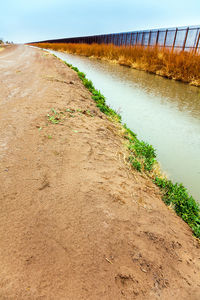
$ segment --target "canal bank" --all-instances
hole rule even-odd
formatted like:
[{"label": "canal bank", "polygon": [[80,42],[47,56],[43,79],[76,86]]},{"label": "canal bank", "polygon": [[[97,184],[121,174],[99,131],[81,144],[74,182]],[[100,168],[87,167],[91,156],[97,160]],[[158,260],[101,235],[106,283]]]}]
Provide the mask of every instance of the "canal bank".
[{"label": "canal bank", "polygon": [[97,108],[88,90],[84,88],[76,73],[54,57],[40,50],[21,46],[0,55],[1,91],[2,96],[0,125],[1,135],[1,206],[1,246],[0,259],[3,276],[1,280],[1,293],[4,298],[34,299],[40,297],[47,299],[109,299],[120,299],[124,296],[128,299],[155,299],[159,297],[163,299],[197,299],[200,291],[198,271],[200,267],[199,252],[199,243],[192,235],[187,225],[163,204],[158,188],[142,174],[130,170],[124,160],[124,139],[118,135],[118,128]]},{"label": "canal bank", "polygon": [[153,145],[156,150],[157,157],[162,169],[171,180],[175,182],[181,182],[195,199],[200,203],[200,192],[199,188],[200,174],[200,89],[196,87],[173,81],[141,71],[131,69],[121,66],[99,60],[55,51],[51,51],[58,57],[74,65],[87,74],[88,78],[92,79],[95,87],[100,88],[101,92],[106,98],[107,104],[120,113],[123,121],[132,131],[136,132],[139,138]]}]

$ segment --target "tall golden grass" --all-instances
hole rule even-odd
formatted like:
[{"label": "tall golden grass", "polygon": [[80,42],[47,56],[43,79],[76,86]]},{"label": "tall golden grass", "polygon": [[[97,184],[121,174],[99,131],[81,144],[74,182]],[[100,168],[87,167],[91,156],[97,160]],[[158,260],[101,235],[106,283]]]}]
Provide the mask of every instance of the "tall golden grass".
[{"label": "tall golden grass", "polygon": [[101,44],[78,44],[56,43],[39,43],[33,45],[43,48],[66,52],[79,55],[112,61],[125,66],[146,71],[169,78],[189,83],[196,86],[200,86],[200,56],[198,53],[182,51],[171,51],[170,49],[155,47],[147,47],[139,46],[129,47]]}]

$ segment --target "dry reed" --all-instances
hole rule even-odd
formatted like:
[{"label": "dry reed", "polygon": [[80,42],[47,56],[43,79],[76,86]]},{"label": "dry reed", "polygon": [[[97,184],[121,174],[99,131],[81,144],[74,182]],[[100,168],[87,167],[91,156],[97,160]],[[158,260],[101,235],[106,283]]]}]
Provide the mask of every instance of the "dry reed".
[{"label": "dry reed", "polygon": [[173,53],[170,49],[155,47],[147,47],[139,46],[129,47],[101,44],[78,44],[56,43],[38,43],[32,45],[44,48],[60,51],[65,51],[69,53],[102,59],[115,62],[121,65],[145,71],[173,79],[189,83],[196,86],[200,86],[200,56],[198,53],[182,51],[178,51],[174,50]]}]

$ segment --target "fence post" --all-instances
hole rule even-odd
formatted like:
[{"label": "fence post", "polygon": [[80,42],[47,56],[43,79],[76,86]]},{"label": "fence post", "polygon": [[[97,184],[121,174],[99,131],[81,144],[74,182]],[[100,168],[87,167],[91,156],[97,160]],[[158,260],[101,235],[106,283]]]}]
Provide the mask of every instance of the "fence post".
[{"label": "fence post", "polygon": [[136,40],[135,45],[137,45],[138,39],[138,31],[136,34]]},{"label": "fence post", "polygon": [[132,46],[136,45],[135,44],[135,32],[133,32],[132,37]]},{"label": "fence post", "polygon": [[159,33],[160,31],[158,29],[157,33],[156,42],[156,47],[158,45]]},{"label": "fence post", "polygon": [[189,30],[189,26],[186,31],[185,37],[182,50],[183,52],[185,49],[185,47],[186,43]]},{"label": "fence post", "polygon": [[151,30],[149,33],[148,46],[149,48],[151,37]]},{"label": "fence post", "polygon": [[165,48],[166,42],[167,37],[168,29],[166,29],[165,40],[164,38],[164,43],[163,47]]},{"label": "fence post", "polygon": [[127,45],[127,39],[128,33],[126,33],[125,44],[125,48]]},{"label": "fence post", "polygon": [[123,44],[123,33],[121,33],[121,47]]},{"label": "fence post", "polygon": [[198,46],[200,39],[200,30],[199,28],[199,32],[196,44],[195,49],[195,54],[197,52]]},{"label": "fence post", "polygon": [[130,46],[132,46],[132,40],[133,32],[131,32],[130,42]]},{"label": "fence post", "polygon": [[144,32],[143,30],[142,38],[141,45],[143,45],[144,36]]},{"label": "fence post", "polygon": [[176,40],[178,29],[177,27],[176,29],[174,39],[172,48],[172,52],[173,52]]},{"label": "fence post", "polygon": [[114,34],[113,37],[113,44],[116,45],[116,34]]}]

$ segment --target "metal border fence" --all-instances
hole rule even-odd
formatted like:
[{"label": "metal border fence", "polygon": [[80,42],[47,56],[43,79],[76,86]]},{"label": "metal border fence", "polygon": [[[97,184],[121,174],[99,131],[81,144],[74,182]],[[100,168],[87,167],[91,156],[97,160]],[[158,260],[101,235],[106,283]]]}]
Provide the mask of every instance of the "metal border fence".
[{"label": "metal border fence", "polygon": [[189,51],[200,52],[200,26],[191,26],[189,27],[170,28],[160,29],[156,29],[140,31],[123,32],[119,33],[108,34],[88,36],[76,37],[69,38],[40,41],[42,43],[46,42],[51,43],[82,43],[91,44],[95,43],[100,44],[112,44],[118,46],[131,46],[140,45],[146,47],[158,46],[164,48],[177,49],[181,51]]}]

